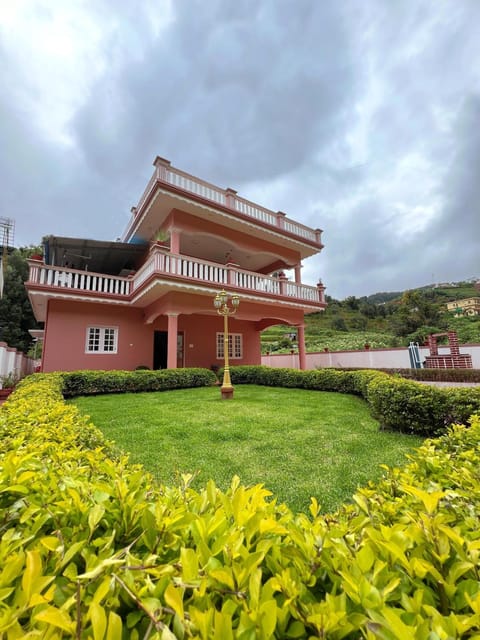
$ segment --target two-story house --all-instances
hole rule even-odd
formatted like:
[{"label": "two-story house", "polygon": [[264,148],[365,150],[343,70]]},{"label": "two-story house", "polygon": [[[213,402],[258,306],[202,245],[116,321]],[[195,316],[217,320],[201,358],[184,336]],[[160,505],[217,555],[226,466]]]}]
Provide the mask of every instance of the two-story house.
[{"label": "two-story house", "polygon": [[[44,323],[43,371],[87,369],[135,369],[138,365],[151,368],[208,367],[224,364],[223,319],[215,312],[214,297],[222,290],[240,297],[240,306],[230,321],[229,352],[231,364],[260,364],[260,333],[270,325],[285,324],[297,328],[300,367],[305,368],[304,315],[324,310],[324,285],[310,286],[301,283],[301,265],[303,260],[322,251],[321,230],[309,228],[290,219],[283,212],[273,212],[238,196],[234,190],[219,188],[173,167],[169,161],[157,157],[154,162],[155,170],[120,241],[108,242],[51,236],[45,239],[43,259],[31,260],[27,291],[37,320]],[[288,280],[283,270],[293,270],[294,277]]]}]

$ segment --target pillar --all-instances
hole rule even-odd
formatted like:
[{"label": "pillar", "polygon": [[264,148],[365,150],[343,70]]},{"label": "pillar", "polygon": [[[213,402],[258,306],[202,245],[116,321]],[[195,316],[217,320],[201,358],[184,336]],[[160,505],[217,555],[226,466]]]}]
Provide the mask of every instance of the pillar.
[{"label": "pillar", "polygon": [[324,293],[326,288],[323,284],[321,280],[319,280],[319,282],[317,284],[317,289],[319,293],[319,301],[323,303],[325,302],[325,293]]},{"label": "pillar", "polygon": [[280,283],[280,294],[284,296],[288,295],[287,294],[287,285],[288,279],[284,272],[283,271],[279,274],[278,278]]},{"label": "pillar", "polygon": [[172,254],[179,255],[180,253],[180,232],[179,230],[175,228],[171,228],[170,231],[170,251]]},{"label": "pillar", "polygon": [[171,162],[168,160],[159,156],[157,156],[152,164],[156,167],[156,179],[166,182],[167,180],[167,172],[171,166]]},{"label": "pillar", "polygon": [[305,338],[305,333],[304,324],[298,326],[297,334],[297,338],[299,357],[299,367],[302,371],[306,369],[306,361]]},{"label": "pillar", "polygon": [[168,327],[167,350],[167,369],[172,369],[177,368],[177,346],[178,324],[178,313],[168,313]]},{"label": "pillar", "polygon": [[285,227],[285,221],[286,215],[284,212],[280,211],[278,211],[276,215],[277,221],[277,225],[279,228],[284,229]]},{"label": "pillar", "polygon": [[294,270],[295,274],[295,280],[296,284],[301,284],[301,274],[302,264],[300,263],[296,265]]},{"label": "pillar", "polygon": [[231,188],[227,188],[225,191],[226,194],[225,201],[227,207],[234,210],[236,209],[235,203],[236,201],[237,191]]}]

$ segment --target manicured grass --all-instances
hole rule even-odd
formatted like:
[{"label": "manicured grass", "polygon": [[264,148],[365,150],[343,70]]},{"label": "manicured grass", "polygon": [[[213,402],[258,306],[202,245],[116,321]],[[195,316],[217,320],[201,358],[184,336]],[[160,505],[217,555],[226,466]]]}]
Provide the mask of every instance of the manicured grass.
[{"label": "manicured grass", "polygon": [[72,401],[111,439],[123,450],[130,453],[132,461],[141,463],[163,483],[172,484],[182,473],[198,473],[193,486],[203,486],[211,477],[223,489],[227,488],[233,475],[238,475],[244,484],[262,483],[295,511],[307,510],[311,496],[315,496],[325,512],[331,511],[350,498],[358,486],[379,478],[382,473],[381,464],[396,466],[405,462],[405,454],[421,444],[421,438],[396,433],[379,431],[378,423],[371,418],[367,405],[362,399],[350,395],[304,390],[237,385],[233,401],[221,401],[218,388],[200,388],[152,393],[82,397]]}]

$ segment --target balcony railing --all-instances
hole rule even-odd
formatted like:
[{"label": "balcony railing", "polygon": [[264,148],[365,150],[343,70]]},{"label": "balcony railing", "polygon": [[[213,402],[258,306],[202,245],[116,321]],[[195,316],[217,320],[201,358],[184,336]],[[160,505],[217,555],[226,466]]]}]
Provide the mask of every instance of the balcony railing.
[{"label": "balcony railing", "polygon": [[156,275],[169,277],[173,280],[179,279],[196,283],[201,282],[207,284],[226,288],[231,287],[249,293],[273,295],[293,300],[316,304],[323,303],[323,293],[316,287],[292,282],[284,278],[275,278],[241,269],[234,265],[222,265],[185,256],[172,254],[155,247],[151,252],[146,262],[133,276],[127,277],[113,276],[30,262],[30,274],[28,284],[45,286],[57,290],[73,290],[79,292],[91,292],[124,297],[139,291],[144,283],[152,276]]},{"label": "balcony railing", "polygon": [[30,272],[27,284],[33,284],[63,290],[70,290],[108,294],[114,296],[127,296],[131,293],[132,287],[132,281],[128,278],[117,276],[113,276],[61,267],[41,264],[35,264],[30,261]]},{"label": "balcony railing", "polygon": [[171,166],[170,161],[157,157],[154,164],[156,169],[139,201],[137,207],[132,210],[134,215],[140,211],[157,182],[169,184],[200,197],[213,203],[218,204],[275,228],[280,229],[300,238],[321,245],[321,230],[308,227],[288,218],[283,212],[274,212],[237,195],[233,189],[222,189],[218,187]]}]

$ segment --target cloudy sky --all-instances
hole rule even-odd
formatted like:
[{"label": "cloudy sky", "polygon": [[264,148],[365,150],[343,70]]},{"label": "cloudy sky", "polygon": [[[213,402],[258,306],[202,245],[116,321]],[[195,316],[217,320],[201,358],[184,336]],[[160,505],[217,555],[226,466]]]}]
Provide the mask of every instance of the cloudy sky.
[{"label": "cloudy sky", "polygon": [[153,170],[151,163],[157,154],[170,159],[173,165],[223,187],[232,186],[243,196],[308,225],[324,229],[325,250],[304,263],[303,280],[313,285],[321,276],[330,295],[336,298],[409,288],[435,282],[480,277],[480,1],[472,0],[29,0],[0,1],[0,216],[16,220],[15,245],[37,244],[45,234],[112,240],[121,234]]}]

